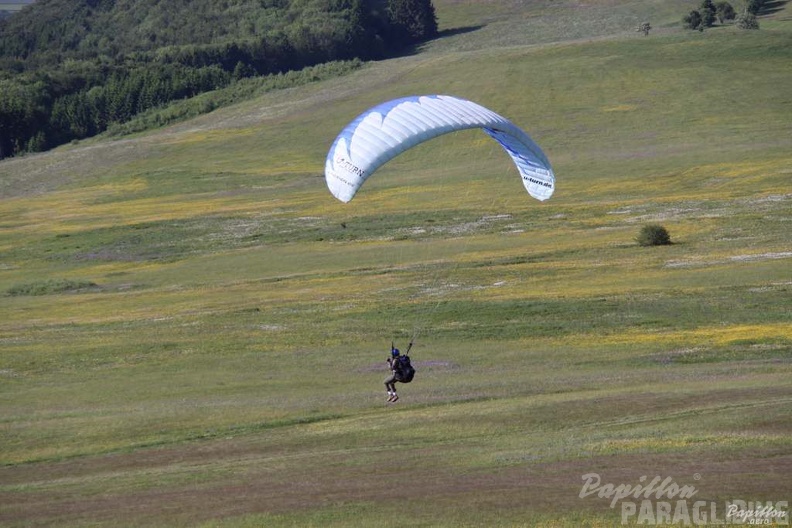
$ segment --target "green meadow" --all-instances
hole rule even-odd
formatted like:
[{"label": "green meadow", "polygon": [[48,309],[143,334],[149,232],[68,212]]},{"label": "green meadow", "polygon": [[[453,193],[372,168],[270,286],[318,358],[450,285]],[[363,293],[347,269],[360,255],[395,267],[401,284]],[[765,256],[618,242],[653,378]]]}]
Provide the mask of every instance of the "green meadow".
[{"label": "green meadow", "polygon": [[[624,502],[582,492],[586,475],[597,473],[603,484],[634,485],[657,477],[695,488],[708,513],[676,526],[725,523],[726,501],[778,504],[792,496],[792,8],[778,1],[753,32],[718,26],[702,33],[681,30],[679,20],[696,5],[683,1],[487,2],[435,0],[442,36],[404,57],[369,64],[344,76],[268,93],[180,124],[120,138],[98,138],[0,164],[0,526],[411,526],[621,526]],[[441,92],[477,101],[522,126],[545,149],[557,176],[555,196],[543,203],[528,197],[508,156],[481,131],[456,132],[423,144],[385,164],[347,205],[334,200],[324,185],[324,156],[339,130],[360,112],[392,97]],[[391,340],[403,349],[414,338],[415,382],[399,386],[400,402],[389,406],[382,383]],[[640,247],[634,238],[645,224],[661,224],[672,234],[670,246]],[[651,524],[673,524],[656,507],[665,500],[676,508],[679,498],[651,500]],[[634,29],[647,19],[654,28],[647,37]]]}]

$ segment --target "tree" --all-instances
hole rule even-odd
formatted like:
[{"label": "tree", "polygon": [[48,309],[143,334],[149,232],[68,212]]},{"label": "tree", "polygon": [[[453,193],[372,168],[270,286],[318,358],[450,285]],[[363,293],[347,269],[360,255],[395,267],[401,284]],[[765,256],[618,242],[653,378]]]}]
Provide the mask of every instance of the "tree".
[{"label": "tree", "polygon": [[721,1],[715,4],[716,11],[716,15],[720,24],[723,24],[727,21],[731,21],[735,19],[736,13],[732,5],[728,2],[724,1]]},{"label": "tree", "polygon": [[413,43],[432,38],[437,35],[438,28],[435,10],[431,0],[389,0],[387,9],[390,21],[405,42]]},{"label": "tree", "polygon": [[649,22],[644,22],[638,26],[637,31],[639,32],[643,32],[645,36],[648,36],[649,32],[652,28]]},{"label": "tree", "polygon": [[759,29],[759,23],[757,17],[752,13],[746,10],[742,14],[737,17],[736,22],[736,26],[741,29],[745,29],[748,30],[752,29],[757,30]]},{"label": "tree", "polygon": [[698,30],[702,31],[704,27],[702,21],[702,17],[698,10],[694,10],[684,17],[683,18],[683,24],[685,28],[694,30]]},{"label": "tree", "polygon": [[235,80],[254,76],[256,72],[252,67],[245,63],[238,61],[235,67],[232,75]]},{"label": "tree", "polygon": [[6,80],[0,79],[0,156],[11,156],[41,145],[41,135],[32,145],[29,141],[47,126],[48,116],[48,107],[50,103],[51,95],[45,82],[41,81],[29,82],[20,82],[16,80]]},{"label": "tree", "polygon": [[701,22],[704,27],[711,27],[714,25],[716,18],[716,8],[712,1],[713,0],[703,0],[699,9],[699,12],[701,16]]},{"label": "tree", "polygon": [[27,143],[25,150],[30,153],[44,151],[47,147],[47,141],[45,132],[41,130],[35,133],[30,139]]}]

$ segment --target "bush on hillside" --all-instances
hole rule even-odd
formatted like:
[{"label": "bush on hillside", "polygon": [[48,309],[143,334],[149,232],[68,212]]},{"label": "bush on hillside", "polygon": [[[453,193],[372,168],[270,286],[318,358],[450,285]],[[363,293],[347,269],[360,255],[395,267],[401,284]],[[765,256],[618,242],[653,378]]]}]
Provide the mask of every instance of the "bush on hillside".
[{"label": "bush on hillside", "polygon": [[642,227],[638,235],[637,240],[640,246],[647,246],[670,245],[671,241],[670,236],[666,228],[660,225],[651,224],[653,225],[646,225]]},{"label": "bush on hillside", "polygon": [[695,30],[703,30],[704,26],[703,26],[701,14],[700,15],[699,11],[693,10],[687,15],[683,19],[683,26],[688,29]]},{"label": "bush on hillside", "polygon": [[716,11],[716,15],[720,24],[723,24],[729,21],[733,21],[736,17],[736,12],[731,4],[725,1],[722,1],[715,4]]},{"label": "bush on hillside", "polygon": [[755,15],[745,10],[741,15],[737,17],[736,26],[740,29],[755,30],[759,29],[759,23]]},{"label": "bush on hillside", "polygon": [[[723,24],[731,21],[735,19],[736,13],[732,5],[728,2],[724,0],[720,1],[716,4],[711,0],[702,0],[699,7],[683,17],[683,27],[689,29],[702,31],[707,28],[714,26],[716,22]],[[756,2],[760,3],[764,0],[750,0],[750,2]]]}]

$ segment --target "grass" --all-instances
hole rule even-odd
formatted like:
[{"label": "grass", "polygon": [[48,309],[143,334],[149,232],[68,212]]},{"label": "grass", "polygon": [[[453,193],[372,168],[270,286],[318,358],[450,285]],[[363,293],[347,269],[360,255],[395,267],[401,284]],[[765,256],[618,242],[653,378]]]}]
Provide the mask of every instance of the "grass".
[{"label": "grass", "polygon": [[[790,30],[786,6],[752,33],[723,27],[702,33],[676,30],[686,2],[621,2],[494,4],[436,2],[444,36],[412,56],[366,65],[348,75],[271,93],[166,129],[117,140],[95,140],[0,163],[0,343],[0,523],[9,526],[606,526],[621,525],[620,510],[599,497],[579,497],[584,474],[596,472],[608,483],[636,483],[642,475],[671,477],[724,510],[726,500],[783,501],[789,491],[792,333],[789,310],[789,136]],[[349,205],[334,202],[321,177],[325,152],[338,130],[363,109],[391,97],[428,92],[450,93],[478,101],[521,124],[545,149],[559,177],[556,195],[544,204],[528,199],[504,153],[483,134],[468,130],[426,143],[385,165]],[[384,356],[392,338],[403,347],[412,336],[418,375],[395,407],[383,403]],[[661,223],[671,232],[673,246],[642,248],[634,240],[646,223]],[[655,30],[646,38],[634,31],[644,9]]]}]

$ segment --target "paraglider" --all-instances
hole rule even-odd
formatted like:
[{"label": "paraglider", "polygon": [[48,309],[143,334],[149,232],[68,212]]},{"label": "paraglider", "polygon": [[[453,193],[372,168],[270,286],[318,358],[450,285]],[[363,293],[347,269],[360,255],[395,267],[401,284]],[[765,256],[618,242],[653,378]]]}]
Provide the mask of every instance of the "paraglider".
[{"label": "paraglider", "polygon": [[404,355],[391,342],[391,356],[386,360],[391,373],[385,381],[385,385],[388,396],[387,402],[394,403],[399,399],[396,388],[396,382],[409,383],[413,380],[415,374],[415,370],[408,355],[414,343],[411,341]]},{"label": "paraglider", "polygon": [[[362,113],[345,127],[336,138],[327,155],[325,167],[325,180],[330,191],[336,198],[345,203],[351,201],[364,183],[384,164],[396,156],[419,144],[444,134],[466,129],[480,128],[499,143],[511,158],[529,194],[540,201],[548,200],[554,192],[555,178],[550,163],[541,149],[526,132],[504,117],[474,102],[447,95],[426,95],[406,97],[382,103]],[[389,403],[398,401],[396,382],[410,383],[415,373],[407,353],[403,354],[391,344],[391,355],[388,359],[389,375],[384,381]],[[412,348],[415,332],[406,352]]]},{"label": "paraglider", "polygon": [[380,104],[364,112],[346,126],[336,138],[327,155],[325,169],[325,179],[330,192],[342,202],[349,202],[368,178],[382,165],[399,154],[425,141],[447,133],[465,129],[480,128],[498,142],[511,157],[529,194],[540,201],[550,198],[554,190],[554,175],[547,157],[529,135],[509,120],[490,110],[473,102],[447,95],[426,95],[401,98]]}]

